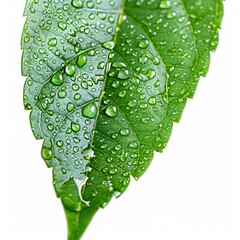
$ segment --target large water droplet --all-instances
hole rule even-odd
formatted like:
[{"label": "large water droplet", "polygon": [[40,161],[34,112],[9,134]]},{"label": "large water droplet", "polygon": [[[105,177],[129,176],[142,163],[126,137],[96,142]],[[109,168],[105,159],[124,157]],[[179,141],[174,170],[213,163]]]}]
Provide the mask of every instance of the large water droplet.
[{"label": "large water droplet", "polygon": [[49,40],[48,43],[49,46],[56,46],[57,44],[57,39],[55,38],[53,38]]},{"label": "large water droplet", "polygon": [[85,106],[84,107],[82,111],[83,116],[87,117],[88,118],[95,118],[97,114],[97,107],[95,102],[92,102],[87,105]]},{"label": "large water droplet", "polygon": [[128,79],[130,75],[129,71],[127,69],[119,71],[118,75],[116,76],[120,79]]},{"label": "large water droplet", "polygon": [[55,85],[59,86],[63,84],[64,81],[62,73],[61,73],[57,72],[59,73],[54,74],[51,80],[51,82]]},{"label": "large water droplet", "polygon": [[87,58],[86,53],[84,53],[80,54],[80,56],[78,58],[77,64],[81,69],[87,62]]},{"label": "large water droplet", "polygon": [[128,136],[129,134],[129,129],[125,128],[124,128],[120,130],[120,134],[124,136]]},{"label": "large water droplet", "polygon": [[53,152],[51,148],[48,148],[44,146],[43,148],[42,146],[41,154],[43,159],[46,160],[51,160],[53,156]]},{"label": "large water droplet", "polygon": [[71,124],[71,128],[73,132],[76,132],[80,131],[80,125],[76,123],[72,122]]},{"label": "large water droplet", "polygon": [[146,38],[145,40],[141,40],[138,45],[139,47],[144,49],[148,47],[149,43],[149,42]]},{"label": "large water droplet", "polygon": [[82,0],[72,0],[72,5],[77,8],[82,8],[83,6],[83,4]]},{"label": "large water droplet", "polygon": [[167,9],[169,9],[171,6],[171,4],[169,0],[162,0],[160,4],[160,8]]},{"label": "large water droplet", "polygon": [[74,65],[70,64],[68,64],[65,69],[66,73],[70,76],[73,76],[76,72],[76,67]]},{"label": "large water droplet", "polygon": [[174,19],[176,16],[176,12],[170,12],[167,14],[167,18],[170,19]]},{"label": "large water droplet", "polygon": [[118,110],[117,112],[117,108],[113,105],[111,105],[107,107],[105,113],[106,111],[106,113],[109,117],[113,117],[117,116]]},{"label": "large water droplet", "polygon": [[112,41],[107,42],[103,43],[103,47],[107,49],[112,50],[114,47],[114,42]]}]

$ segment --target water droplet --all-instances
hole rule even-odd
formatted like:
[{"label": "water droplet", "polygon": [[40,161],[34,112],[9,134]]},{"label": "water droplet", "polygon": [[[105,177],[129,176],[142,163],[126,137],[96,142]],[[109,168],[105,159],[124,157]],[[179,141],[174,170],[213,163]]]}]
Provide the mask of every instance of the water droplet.
[{"label": "water droplet", "polygon": [[126,94],[126,92],[127,91],[123,90],[119,92],[119,97],[124,97]]},{"label": "water droplet", "polygon": [[174,19],[176,16],[176,12],[170,12],[167,14],[167,18],[170,19]]},{"label": "water droplet", "polygon": [[148,47],[149,43],[149,42],[146,38],[145,40],[141,40],[138,45],[139,47],[144,49]]},{"label": "water droplet", "polygon": [[30,41],[30,37],[29,36],[25,36],[24,38],[24,42],[27,43]]},{"label": "water droplet", "polygon": [[118,75],[116,76],[120,79],[128,79],[130,75],[129,71],[127,69],[119,71]]},{"label": "water droplet", "polygon": [[81,95],[78,93],[77,92],[74,96],[75,101],[76,100],[80,100],[81,99]]},{"label": "water droplet", "polygon": [[65,69],[66,73],[70,76],[73,76],[76,72],[76,67],[74,65],[70,64],[68,64]]},{"label": "water droplet", "polygon": [[77,8],[82,8],[83,6],[83,4],[82,0],[72,0],[72,5]]},{"label": "water droplet", "polygon": [[41,154],[43,159],[46,160],[51,160],[53,157],[53,152],[51,148],[48,148],[44,146],[43,148],[42,146],[42,149]]},{"label": "water droplet", "polygon": [[138,147],[138,144],[135,142],[133,142],[129,144],[129,147],[135,149],[139,148]]},{"label": "water droplet", "polygon": [[114,42],[112,41],[107,42],[103,43],[103,47],[107,49],[112,50],[114,47]]},{"label": "water droplet", "polygon": [[129,129],[125,128],[124,128],[120,130],[120,134],[124,136],[128,136],[129,134]]},{"label": "water droplet", "polygon": [[122,62],[116,61],[112,64],[113,67],[118,68],[126,67],[126,64]]},{"label": "water droplet", "polygon": [[92,102],[90,103],[85,106],[84,107],[82,111],[83,116],[87,117],[88,118],[95,118],[97,114],[97,107],[95,102]]},{"label": "water droplet", "polygon": [[84,133],[84,138],[88,140],[92,139],[91,138],[91,134],[87,132]]},{"label": "water droplet", "polygon": [[156,75],[156,74],[155,70],[151,69],[149,69],[146,74],[146,75],[149,79],[153,79]]},{"label": "water droplet", "polygon": [[151,97],[148,99],[148,103],[152,105],[155,105],[156,103],[156,97]]},{"label": "water droplet", "polygon": [[98,15],[100,19],[105,20],[107,15],[105,15],[107,14],[103,12],[100,12],[96,14]]},{"label": "water droplet", "polygon": [[56,143],[58,147],[62,147],[63,145],[63,141],[62,140],[58,140]]},{"label": "water droplet", "polygon": [[64,99],[67,95],[66,91],[62,90],[61,89],[58,93],[58,97],[63,99],[63,97]]},{"label": "water droplet", "polygon": [[67,24],[66,23],[61,21],[61,22],[58,23],[59,28],[63,30],[65,30],[67,28]]},{"label": "water droplet", "polygon": [[64,81],[62,73],[61,73],[57,72],[59,73],[54,74],[51,80],[51,82],[55,85],[59,86],[63,84]]},{"label": "water droplet", "polygon": [[162,0],[159,7],[163,9],[169,9],[171,6],[171,4],[169,0]]},{"label": "water droplet", "polygon": [[76,132],[80,131],[80,125],[76,123],[72,122],[71,125],[71,127],[72,131]]},{"label": "water droplet", "polygon": [[52,124],[48,124],[47,127],[49,131],[53,131],[54,129],[54,125]]},{"label": "water droplet", "polygon": [[77,64],[81,69],[87,62],[87,58],[86,53],[84,53],[80,54],[80,56],[78,58]]},{"label": "water droplet", "polygon": [[118,110],[117,112],[117,108],[113,105],[111,105],[107,107],[105,113],[106,111],[106,113],[109,117],[113,117],[117,116]]},{"label": "water droplet", "polygon": [[117,174],[118,170],[115,168],[116,169],[112,169],[108,172],[112,175],[113,175]]},{"label": "water droplet", "polygon": [[105,62],[99,62],[97,66],[98,69],[104,69],[105,65]]},{"label": "water droplet", "polygon": [[61,169],[62,174],[66,174],[66,169],[62,168]]},{"label": "water droplet", "polygon": [[74,104],[70,102],[67,104],[67,111],[70,112],[74,110],[75,108]]},{"label": "water droplet", "polygon": [[55,38],[53,38],[49,40],[48,43],[49,46],[56,46],[57,44],[57,39]]},{"label": "water droplet", "polygon": [[136,99],[133,99],[129,101],[128,104],[130,107],[133,107],[137,105],[137,103]]}]

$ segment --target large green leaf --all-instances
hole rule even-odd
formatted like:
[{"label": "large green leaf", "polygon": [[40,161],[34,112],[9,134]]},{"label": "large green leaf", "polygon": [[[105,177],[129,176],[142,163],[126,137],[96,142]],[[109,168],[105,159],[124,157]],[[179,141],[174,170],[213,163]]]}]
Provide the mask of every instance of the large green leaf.
[{"label": "large green leaf", "polygon": [[200,75],[205,76],[209,66],[210,50],[215,50],[218,42],[218,29],[221,23],[223,7],[221,0],[105,0],[86,1],[76,0],[28,0],[25,11],[27,18],[23,31],[22,42],[23,55],[22,62],[22,74],[27,77],[24,89],[24,104],[26,109],[31,110],[30,120],[33,132],[37,139],[43,139],[42,156],[48,167],[53,167],[53,182],[57,195],[62,201],[68,222],[68,239],[79,239],[94,215],[99,208],[105,207],[114,194],[117,198],[123,193],[129,184],[132,175],[136,180],[146,171],[153,157],[154,151],[162,151],[166,146],[171,133],[173,122],[179,122],[187,99],[193,97]]}]

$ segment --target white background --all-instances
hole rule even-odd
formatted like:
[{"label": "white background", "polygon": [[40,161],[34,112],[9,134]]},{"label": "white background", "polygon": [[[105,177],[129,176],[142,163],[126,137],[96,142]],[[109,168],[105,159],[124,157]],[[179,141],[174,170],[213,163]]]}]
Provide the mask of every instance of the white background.
[{"label": "white background", "polygon": [[[220,34],[220,43],[216,53],[212,55],[210,71],[206,78],[201,78],[194,100],[189,100],[180,123],[175,125],[169,144],[163,154],[156,154],[151,166],[146,173],[138,182],[132,181],[127,191],[117,200],[113,200],[105,209],[98,212],[84,236],[83,240],[211,240],[240,240],[240,186],[239,125],[240,121],[239,106],[240,101],[239,94],[240,86],[237,71],[240,67],[238,59],[240,54],[238,45],[240,41],[236,23],[240,24],[240,18],[236,16],[240,8],[239,0],[226,0],[225,5],[225,15]],[[47,169],[40,155],[41,141],[35,140],[30,129],[28,118],[29,112],[23,110],[22,101],[22,90],[24,82],[20,69],[21,52],[19,44],[24,20],[22,16],[25,0],[7,1],[1,0],[0,11],[0,61],[0,164],[1,175],[0,204],[1,208],[0,233],[0,240],[66,240],[66,227],[65,218],[60,201],[56,198],[51,182],[51,170]]]}]

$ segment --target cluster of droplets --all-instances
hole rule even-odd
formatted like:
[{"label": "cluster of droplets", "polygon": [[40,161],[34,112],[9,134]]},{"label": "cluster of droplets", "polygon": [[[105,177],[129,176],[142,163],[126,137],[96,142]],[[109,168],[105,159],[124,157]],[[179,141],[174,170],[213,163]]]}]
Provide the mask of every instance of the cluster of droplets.
[{"label": "cluster of droplets", "polygon": [[[22,39],[24,48],[23,61],[23,74],[31,76],[26,80],[24,100],[26,109],[33,109],[31,116],[32,128],[36,137],[45,139],[42,149],[42,155],[49,167],[54,167],[54,181],[63,183],[72,178],[83,179],[90,158],[92,167],[86,186],[95,201],[105,190],[105,201],[100,203],[103,207],[110,198],[109,192],[114,192],[117,197],[125,190],[130,181],[130,174],[136,178],[140,177],[146,169],[151,161],[154,150],[161,150],[165,147],[171,132],[172,120],[178,121],[180,117],[188,96],[192,96],[197,84],[199,73],[205,72],[208,66],[208,51],[204,53],[197,59],[197,50],[209,46],[213,49],[217,46],[218,36],[216,32],[212,35],[214,26],[211,21],[204,23],[198,21],[199,14],[203,9],[200,1],[196,1],[195,5],[191,7],[184,7],[181,1],[160,0],[162,1],[126,0],[125,13],[121,18],[121,25],[114,40],[115,31],[120,9],[120,1],[111,0],[107,1],[99,0],[94,1],[74,0],[65,4],[65,0],[53,1],[35,0],[28,5],[27,12],[29,16]],[[135,8],[144,9],[141,15],[135,13]],[[37,14],[37,6],[44,15],[41,19],[41,14]],[[105,72],[109,73],[105,84],[102,82],[106,79]],[[107,64],[109,57],[111,66]],[[213,12],[213,6],[208,8]],[[106,89],[101,91],[104,84]],[[188,15],[186,11],[193,12]],[[93,149],[93,154],[88,154]]]}]

